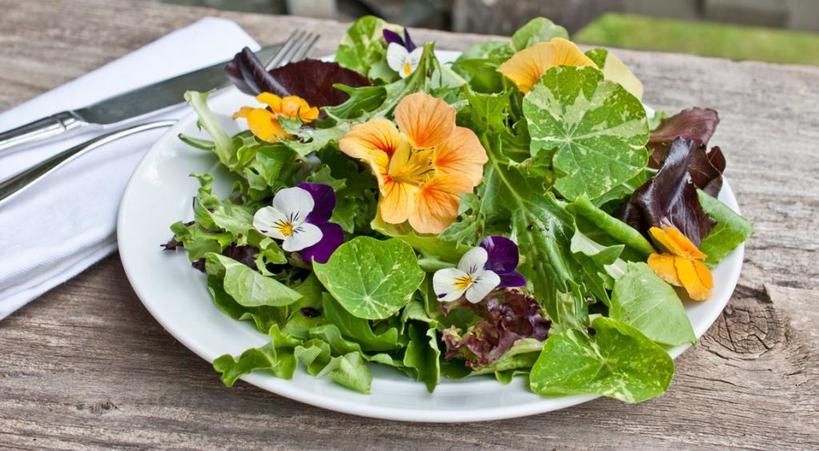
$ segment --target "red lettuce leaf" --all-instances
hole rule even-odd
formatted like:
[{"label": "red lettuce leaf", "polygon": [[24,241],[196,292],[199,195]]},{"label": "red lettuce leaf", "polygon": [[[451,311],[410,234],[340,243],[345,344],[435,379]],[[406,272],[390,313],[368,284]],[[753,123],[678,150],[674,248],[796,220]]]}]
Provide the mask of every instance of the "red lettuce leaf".
[{"label": "red lettuce leaf", "polygon": [[351,70],[346,69],[335,63],[309,59],[292,63],[267,71],[252,51],[245,47],[225,68],[228,78],[244,93],[255,96],[262,92],[270,92],[280,96],[294,95],[303,98],[312,106],[321,107],[342,104],[350,95],[332,86],[338,84],[354,87],[369,86],[370,82],[367,78]]},{"label": "red lettuce leaf", "polygon": [[680,112],[661,121],[658,127],[652,131],[647,147],[653,152],[648,165],[655,169],[660,168],[667,155],[674,140],[679,137],[695,141],[700,145],[706,146],[719,124],[719,114],[713,109],[694,107]]},{"label": "red lettuce leaf", "polygon": [[452,328],[444,330],[443,337],[446,348],[445,359],[450,360],[457,358],[463,358],[467,367],[478,368],[491,364],[503,356],[517,340],[524,338],[534,338],[545,341],[551,323],[543,317],[535,299],[516,290],[502,289],[493,292],[478,304],[471,304],[462,300],[446,305],[442,305],[442,309],[446,315],[454,308],[466,308],[483,318],[462,335]]},{"label": "red lettuce leaf", "polygon": [[[696,141],[677,137],[673,142],[660,170],[651,180],[634,192],[621,213],[621,219],[647,236],[650,227],[663,224],[672,225],[678,229],[695,244],[699,245],[704,237],[713,229],[715,223],[704,211],[699,202],[693,173],[705,180],[712,174],[699,173],[695,163],[710,162],[703,146]],[[705,184],[713,189],[712,183],[716,180],[721,180],[721,175],[717,172],[718,177]],[[722,152],[716,149],[720,157]]]}]

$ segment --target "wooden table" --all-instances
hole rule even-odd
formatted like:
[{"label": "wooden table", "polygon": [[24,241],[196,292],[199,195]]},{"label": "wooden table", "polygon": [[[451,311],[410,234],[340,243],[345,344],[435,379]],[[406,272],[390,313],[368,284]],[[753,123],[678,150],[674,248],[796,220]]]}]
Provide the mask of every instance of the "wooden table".
[{"label": "wooden table", "polygon": [[[208,364],[178,343],[151,318],[129,286],[117,255],[110,257],[0,323],[0,447],[68,448],[85,447],[296,448],[555,448],[622,447],[715,448],[728,446],[775,449],[819,447],[819,352],[817,348],[819,312],[819,68],[775,65],[626,50],[618,52],[643,80],[648,104],[672,112],[695,104],[717,108],[723,120],[714,139],[729,155],[728,177],[744,212],[757,229],[748,243],[742,276],[729,306],[700,343],[677,360],[678,371],[669,392],[662,398],[634,406],[602,399],[562,411],[513,420],[459,425],[405,424],[347,416],[300,404],[242,383],[231,389],[224,388]],[[32,1],[0,0],[0,111],[61,84],[205,15],[232,17],[263,44],[283,40],[294,26],[322,33],[314,55],[331,53],[346,25],[313,19],[222,13],[211,10],[116,0]],[[418,40],[436,39],[440,48],[462,49],[486,37],[418,30]]]}]

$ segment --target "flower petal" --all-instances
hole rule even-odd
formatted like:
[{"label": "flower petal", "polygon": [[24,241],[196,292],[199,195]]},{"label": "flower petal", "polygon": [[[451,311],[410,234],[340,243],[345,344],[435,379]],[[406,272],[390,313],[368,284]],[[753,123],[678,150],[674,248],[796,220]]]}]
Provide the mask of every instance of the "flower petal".
[{"label": "flower petal", "polygon": [[248,127],[253,134],[263,141],[273,143],[290,136],[280,125],[275,115],[266,109],[260,108],[255,108],[243,107],[233,115],[234,119],[242,117],[247,120]]},{"label": "flower petal", "polygon": [[299,251],[314,245],[322,239],[323,234],[321,229],[316,225],[304,222],[293,229],[293,234],[285,239],[282,244],[282,249],[289,252]]},{"label": "flower petal", "polygon": [[416,46],[409,35],[408,28],[405,27],[403,31],[404,39],[403,38],[403,43],[406,48],[409,52],[413,52],[416,48]]},{"label": "flower petal", "polygon": [[308,215],[313,211],[315,204],[313,198],[309,192],[299,187],[292,187],[279,190],[275,195],[272,204],[273,208],[285,214],[289,222],[295,227],[305,222]]},{"label": "flower petal", "polygon": [[501,236],[489,236],[480,243],[480,247],[485,248],[488,254],[488,259],[485,268],[500,274],[513,272],[517,267],[519,260],[519,252],[518,247],[515,242],[508,238]]},{"label": "flower petal", "polygon": [[313,121],[318,118],[319,114],[318,108],[310,106],[303,98],[296,96],[288,96],[281,99],[281,109],[275,111],[289,118],[299,118],[304,123],[308,123]]},{"label": "flower petal", "polygon": [[390,43],[387,48],[386,57],[387,63],[390,68],[400,74],[405,61],[409,54],[408,50],[402,45],[395,43]]},{"label": "flower petal", "polygon": [[469,275],[456,268],[445,268],[435,272],[433,276],[433,289],[439,301],[444,302],[451,302],[460,298],[469,286],[465,287],[458,281],[468,280]]},{"label": "flower petal", "polygon": [[413,229],[421,233],[440,233],[457,218],[460,200],[458,194],[464,192],[464,179],[440,175],[431,179],[421,186],[416,193],[415,208],[410,213],[408,219]]},{"label": "flower petal", "polygon": [[570,66],[595,66],[594,62],[590,59],[573,43],[565,39],[556,37],[548,42],[540,43],[517,52],[497,69],[515,83],[521,92],[526,93],[530,91],[534,85],[543,75],[550,68],[561,65]]},{"label": "flower petal", "polygon": [[266,105],[274,112],[281,112],[282,106],[282,98],[275,94],[268,92],[262,92],[255,97],[257,101]]},{"label": "flower petal", "polygon": [[516,271],[505,273],[499,273],[500,279],[500,286],[506,288],[511,288],[525,286],[526,284],[526,279],[523,275]]},{"label": "flower petal", "polygon": [[472,285],[466,290],[465,297],[471,303],[477,303],[484,299],[488,294],[500,284],[500,277],[492,271],[488,270],[482,270],[474,279]]},{"label": "flower petal", "polygon": [[456,127],[453,132],[436,150],[433,160],[433,166],[438,170],[446,174],[462,177],[467,180],[473,187],[478,185],[482,180],[484,166],[488,159],[486,151],[473,131],[463,127]]},{"label": "flower petal", "polygon": [[682,284],[678,277],[674,262],[677,257],[673,255],[652,253],[649,257],[647,263],[652,270],[661,278],[670,284],[676,286],[682,286]]},{"label": "flower petal", "polygon": [[488,254],[485,248],[479,247],[472,248],[463,255],[459,261],[458,265],[458,269],[469,275],[475,276],[476,275],[483,271],[488,258]]},{"label": "flower petal", "polygon": [[385,40],[389,44],[395,43],[405,48],[404,42],[400,35],[394,31],[386,28],[384,28],[382,34]]},{"label": "flower petal", "polygon": [[699,250],[696,246],[675,227],[672,226],[662,225],[662,228],[656,227],[650,227],[649,232],[653,238],[669,252],[677,256],[699,260],[705,259],[706,255]]},{"label": "flower petal", "polygon": [[395,117],[399,130],[407,135],[412,145],[416,148],[426,148],[438,146],[452,133],[455,126],[455,119],[456,113],[455,109],[442,100],[429,95],[423,92],[416,92],[405,97],[400,101],[395,110]]},{"label": "flower petal", "polygon": [[701,280],[699,272],[695,267],[695,263],[700,263],[693,260],[681,258],[675,258],[674,264],[678,277],[682,285],[692,300],[701,301],[706,300],[709,296],[710,292],[710,288],[706,286],[706,281]]},{"label": "flower petal", "polygon": [[329,185],[318,183],[303,182],[296,186],[306,191],[313,197],[314,205],[313,209],[306,218],[307,221],[319,226],[329,221],[336,204],[336,200],[335,193]]},{"label": "flower petal", "polygon": [[301,255],[307,261],[314,261],[320,263],[326,263],[332,254],[344,241],[344,234],[341,226],[333,223],[325,223],[318,226],[322,233],[322,237],[320,241],[313,245],[302,250]]},{"label": "flower petal", "polygon": [[279,225],[284,225],[289,224],[287,216],[285,213],[271,206],[266,206],[255,212],[253,219],[253,227],[261,233],[272,238],[280,240],[284,240],[286,236]]},{"label": "flower petal", "polygon": [[418,194],[418,187],[407,183],[402,183],[387,179],[380,187],[381,197],[379,201],[379,210],[383,220],[388,223],[393,224],[401,224],[407,220],[416,207],[416,198]]},{"label": "flower petal", "polygon": [[354,127],[339,141],[339,148],[346,154],[353,158],[362,159],[372,165],[374,160],[378,159],[380,154],[387,158],[391,157],[401,144],[401,137],[396,127],[390,120],[383,119],[374,119]]}]

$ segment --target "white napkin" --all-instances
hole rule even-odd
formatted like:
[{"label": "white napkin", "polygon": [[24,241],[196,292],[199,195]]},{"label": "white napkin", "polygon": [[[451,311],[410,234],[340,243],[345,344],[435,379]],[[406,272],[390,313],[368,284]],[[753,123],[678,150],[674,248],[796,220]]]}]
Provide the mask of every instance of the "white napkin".
[{"label": "white napkin", "polygon": [[[107,145],[82,156],[0,208],[0,319],[57,285],[78,274],[116,249],[115,226],[118,205],[125,186],[134,168],[149,147],[167,128],[138,134]],[[125,56],[62,86],[0,114],[0,130],[5,130],[60,111],[81,107],[126,91],[229,59],[245,45],[256,51],[258,44],[234,22],[218,18],[207,18],[167,35]],[[88,139],[99,133],[88,132],[81,135],[34,147],[14,149],[0,153],[0,179],[4,179],[52,155]],[[187,108],[182,106],[144,120],[178,118],[186,113]]]}]

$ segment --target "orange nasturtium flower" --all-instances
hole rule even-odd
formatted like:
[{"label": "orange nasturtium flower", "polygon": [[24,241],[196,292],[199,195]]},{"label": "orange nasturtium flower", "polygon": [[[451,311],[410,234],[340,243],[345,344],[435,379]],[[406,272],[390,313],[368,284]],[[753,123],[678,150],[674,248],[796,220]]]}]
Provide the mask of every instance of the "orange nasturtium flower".
[{"label": "orange nasturtium flower", "polygon": [[670,284],[684,288],[691,299],[701,301],[707,299],[713,284],[713,278],[709,270],[702,262],[707,256],[701,251],[675,227],[663,225],[662,228],[652,227],[649,231],[653,238],[669,252],[662,254],[652,253],[648,259],[648,264],[654,272]]},{"label": "orange nasturtium flower", "polygon": [[348,155],[367,162],[377,178],[380,193],[379,214],[386,223],[399,224],[409,221],[411,227],[419,233],[440,233],[458,216],[459,194],[471,192],[481,181],[484,165],[488,160],[486,152],[473,131],[455,125],[456,110],[443,101],[421,92],[407,96],[400,101],[395,110],[396,125],[387,119],[374,119],[354,127],[339,141],[339,148]]},{"label": "orange nasturtium flower", "polygon": [[535,84],[543,75],[549,69],[556,66],[589,66],[596,67],[595,63],[588,57],[572,42],[562,38],[556,37],[547,42],[539,43],[517,52],[497,69],[517,85],[518,89],[525,94],[530,91]]},{"label": "orange nasturtium flower", "polygon": [[261,140],[272,143],[291,136],[282,128],[279,122],[279,117],[284,117],[292,119],[298,118],[304,123],[309,123],[318,118],[319,112],[318,108],[312,107],[303,99],[297,96],[287,96],[283,98],[268,92],[264,92],[255,97],[259,102],[265,104],[268,108],[261,108],[243,107],[232,115],[234,119],[245,118],[252,133]]}]

